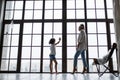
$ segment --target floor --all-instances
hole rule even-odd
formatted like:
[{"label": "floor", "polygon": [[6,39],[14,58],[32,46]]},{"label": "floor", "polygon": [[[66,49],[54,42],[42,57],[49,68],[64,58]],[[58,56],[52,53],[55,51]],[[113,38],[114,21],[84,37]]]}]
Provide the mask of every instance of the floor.
[{"label": "floor", "polygon": [[27,73],[0,73],[0,80],[120,80],[120,74],[119,77],[115,77],[115,76],[109,73],[105,73],[102,77],[98,77],[98,74],[96,73],[87,73],[83,74],[77,73],[73,74],[67,73],[54,74],[44,73],[40,74],[42,73],[29,73],[31,74]]}]

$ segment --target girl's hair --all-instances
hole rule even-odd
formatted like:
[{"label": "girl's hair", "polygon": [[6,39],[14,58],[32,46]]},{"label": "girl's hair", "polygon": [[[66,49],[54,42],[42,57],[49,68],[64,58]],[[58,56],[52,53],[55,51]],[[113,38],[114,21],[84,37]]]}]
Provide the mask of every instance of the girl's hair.
[{"label": "girl's hair", "polygon": [[80,24],[80,26],[84,26],[84,24]]},{"label": "girl's hair", "polygon": [[49,44],[54,44],[55,43],[55,39],[53,38],[51,38],[49,42]]}]

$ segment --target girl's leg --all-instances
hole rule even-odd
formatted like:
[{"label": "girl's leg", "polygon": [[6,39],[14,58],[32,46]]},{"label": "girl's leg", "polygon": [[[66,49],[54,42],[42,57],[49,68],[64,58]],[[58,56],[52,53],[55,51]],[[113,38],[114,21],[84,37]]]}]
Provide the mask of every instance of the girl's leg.
[{"label": "girl's leg", "polygon": [[54,60],[55,64],[55,70],[57,74],[57,64],[58,64],[56,60],[57,59]]},{"label": "girl's leg", "polygon": [[52,73],[53,63],[52,65],[52,60],[50,60],[50,73]]}]

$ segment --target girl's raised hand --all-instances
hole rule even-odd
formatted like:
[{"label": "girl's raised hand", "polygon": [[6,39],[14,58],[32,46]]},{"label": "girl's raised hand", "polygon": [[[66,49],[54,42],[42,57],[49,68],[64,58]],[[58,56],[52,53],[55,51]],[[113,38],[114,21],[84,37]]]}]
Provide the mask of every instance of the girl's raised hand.
[{"label": "girl's raised hand", "polygon": [[59,38],[59,42],[61,39],[62,38]]}]

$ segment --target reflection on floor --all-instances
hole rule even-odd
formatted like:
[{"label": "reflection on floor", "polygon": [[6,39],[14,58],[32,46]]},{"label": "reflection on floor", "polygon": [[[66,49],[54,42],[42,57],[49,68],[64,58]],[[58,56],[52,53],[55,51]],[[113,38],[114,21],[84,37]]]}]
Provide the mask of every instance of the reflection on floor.
[{"label": "reflection on floor", "polygon": [[116,77],[111,74],[107,73],[105,73],[102,77],[98,77],[98,74],[94,73],[89,73],[83,74],[77,73],[73,74],[67,73],[54,74],[44,73],[40,74],[42,73],[38,74],[40,73],[29,73],[31,74],[27,73],[0,73],[0,80],[119,80],[120,78],[120,74],[119,77]]}]

